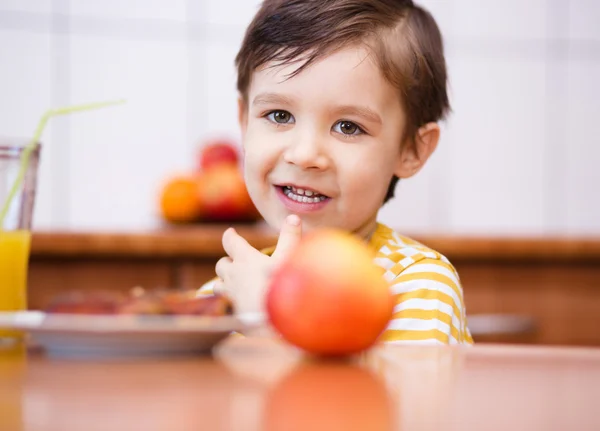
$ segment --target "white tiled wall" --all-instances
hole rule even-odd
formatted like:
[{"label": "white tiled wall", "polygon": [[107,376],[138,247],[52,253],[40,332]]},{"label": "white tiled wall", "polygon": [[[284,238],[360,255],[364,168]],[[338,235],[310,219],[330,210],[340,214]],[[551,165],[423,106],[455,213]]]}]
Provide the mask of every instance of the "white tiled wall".
[{"label": "white tiled wall", "polygon": [[257,0],[204,0],[203,3],[206,4],[206,22],[214,25],[231,26],[241,27],[243,29],[249,24],[259,7],[261,2]]},{"label": "white tiled wall", "polygon": [[568,2],[569,4],[568,18],[569,20],[569,36],[574,39],[581,40],[600,41],[600,27],[598,24],[598,15],[600,6],[596,0],[572,0]]},{"label": "white tiled wall", "polygon": [[29,0],[25,1],[21,0],[2,0],[0,3],[0,10],[5,11],[21,11],[35,13],[39,13],[48,14],[52,12],[53,6],[53,0]]},{"label": "white tiled wall", "polygon": [[461,231],[509,233],[513,231],[520,233],[540,233],[543,229],[543,217],[545,193],[543,171],[546,136],[544,124],[545,65],[543,61],[488,59],[465,59],[455,61],[452,70],[453,78],[455,115],[451,118],[454,128],[453,140],[441,143],[454,149],[446,160],[452,167],[452,173],[449,177],[447,187],[452,189],[451,216],[451,226]]},{"label": "white tiled wall", "polygon": [[[0,135],[6,138],[32,136],[40,114],[51,106],[52,92],[51,78],[52,72],[51,50],[52,44],[52,35],[48,33],[22,32],[15,30],[7,30],[0,28]],[[49,155],[49,148],[57,144],[52,138],[54,125],[50,125],[44,140],[40,170],[40,181],[36,212],[36,222],[42,225],[50,225],[57,220],[56,208],[52,197],[57,194],[57,188],[52,173],[60,169],[55,154]],[[28,55],[22,55],[26,51]]]},{"label": "white tiled wall", "polygon": [[[144,228],[156,224],[156,192],[165,175],[193,167],[196,145],[208,136],[230,136],[237,139],[235,75],[233,61],[245,29],[261,1],[257,0],[105,0],[0,0],[0,135],[30,136],[40,115],[49,107],[118,98],[127,98],[127,105],[53,120],[43,138],[44,151],[35,221],[37,228]],[[600,3],[595,0],[422,0],[436,18],[444,34],[447,48],[453,111],[444,127],[440,147],[427,166],[415,178],[399,183],[396,199],[383,208],[380,219],[407,232],[478,234],[600,234],[600,143],[596,126],[600,112]]]},{"label": "white tiled wall", "polygon": [[100,1],[88,0],[73,0],[69,2],[69,13],[75,16],[87,16],[97,18],[103,18],[123,20],[173,20],[183,22],[187,22],[187,0],[181,0],[104,0]]},{"label": "white tiled wall", "polygon": [[191,155],[187,141],[187,118],[186,114],[188,69],[186,45],[182,43],[108,39],[99,37],[72,36],[70,45],[69,84],[70,104],[82,101],[127,99],[126,105],[79,115],[71,119],[70,147],[68,163],[71,183],[69,224],[84,227],[104,226],[111,227],[128,227],[153,223],[155,217],[156,195],[160,180],[173,170],[186,168]]},{"label": "white tiled wall", "polygon": [[569,65],[568,74],[568,92],[566,125],[566,147],[565,174],[566,184],[565,203],[567,218],[566,230],[570,233],[582,233],[593,230],[597,232],[600,222],[600,213],[598,209],[600,197],[600,140],[598,130],[600,115],[600,86],[597,81],[600,76],[600,62],[595,63],[580,61],[576,61]]},{"label": "white tiled wall", "polygon": [[[531,39],[544,39],[546,35],[546,9],[551,2],[544,0],[506,0],[502,1],[486,0],[454,0],[449,2],[445,0],[433,0],[432,3],[443,1],[453,4],[453,34],[449,35],[463,38],[482,39],[516,40]],[[421,2],[425,6],[430,2]]]}]

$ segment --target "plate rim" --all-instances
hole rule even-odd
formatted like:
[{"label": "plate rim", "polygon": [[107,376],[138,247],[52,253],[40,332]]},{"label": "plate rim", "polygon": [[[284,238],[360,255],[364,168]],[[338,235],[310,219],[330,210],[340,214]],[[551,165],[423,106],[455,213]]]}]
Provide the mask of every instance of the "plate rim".
[{"label": "plate rim", "polygon": [[32,333],[46,333],[104,335],[120,335],[179,334],[188,334],[237,332],[250,326],[236,315],[218,316],[202,316],[184,315],[180,316],[166,315],[105,315],[50,313],[34,310],[25,310],[27,311],[0,312],[0,330],[14,330]]}]

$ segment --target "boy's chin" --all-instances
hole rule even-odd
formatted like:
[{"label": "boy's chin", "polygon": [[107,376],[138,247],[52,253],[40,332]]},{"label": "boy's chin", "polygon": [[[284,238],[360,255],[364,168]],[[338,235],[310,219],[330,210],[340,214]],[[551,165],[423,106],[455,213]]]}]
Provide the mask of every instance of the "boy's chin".
[{"label": "boy's chin", "polygon": [[[310,218],[300,216],[301,222],[302,231],[302,235],[305,235],[309,233],[319,229],[335,227],[333,224],[329,223],[329,224],[323,221],[319,221],[308,219]],[[279,233],[285,221],[285,217],[279,220],[275,228]]]}]

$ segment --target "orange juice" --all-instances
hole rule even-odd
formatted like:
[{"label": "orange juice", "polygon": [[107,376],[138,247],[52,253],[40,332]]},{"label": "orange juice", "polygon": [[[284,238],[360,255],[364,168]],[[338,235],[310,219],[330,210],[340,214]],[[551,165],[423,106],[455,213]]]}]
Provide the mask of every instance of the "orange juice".
[{"label": "orange juice", "polygon": [[[0,230],[0,311],[16,311],[25,310],[27,306],[27,296],[26,291],[28,262],[31,236],[30,232],[25,230],[9,231],[4,231]],[[13,336],[18,336],[18,333],[4,331],[0,331],[0,337]]]}]

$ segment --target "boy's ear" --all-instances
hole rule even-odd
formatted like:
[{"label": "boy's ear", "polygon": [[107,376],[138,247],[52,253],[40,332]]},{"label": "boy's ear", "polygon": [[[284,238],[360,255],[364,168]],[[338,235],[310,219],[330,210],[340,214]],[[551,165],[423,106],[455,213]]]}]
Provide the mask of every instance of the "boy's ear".
[{"label": "boy's ear", "polygon": [[238,121],[240,128],[242,136],[242,139],[244,136],[246,131],[248,118],[248,111],[246,103],[242,97],[238,97]]},{"label": "boy's ear", "polygon": [[436,149],[440,136],[440,127],[436,122],[430,122],[419,128],[413,139],[414,142],[407,141],[403,143],[399,156],[395,175],[400,178],[408,178],[416,174],[422,167]]}]

